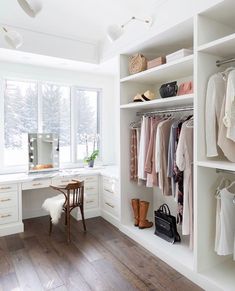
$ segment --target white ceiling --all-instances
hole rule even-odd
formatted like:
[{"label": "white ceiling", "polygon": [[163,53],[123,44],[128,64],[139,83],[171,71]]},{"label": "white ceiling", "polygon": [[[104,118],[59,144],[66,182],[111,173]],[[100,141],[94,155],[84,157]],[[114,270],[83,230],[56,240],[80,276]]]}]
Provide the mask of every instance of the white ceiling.
[{"label": "white ceiling", "polygon": [[153,8],[168,0],[41,0],[43,4],[43,8],[39,15],[35,18],[28,17],[21,9],[16,0],[1,0],[0,19],[0,23],[31,30],[33,31],[55,35],[63,37],[67,37],[90,42],[97,43],[105,39],[107,25],[114,24],[121,24],[126,21],[132,16],[144,17],[150,15],[153,10]]}]

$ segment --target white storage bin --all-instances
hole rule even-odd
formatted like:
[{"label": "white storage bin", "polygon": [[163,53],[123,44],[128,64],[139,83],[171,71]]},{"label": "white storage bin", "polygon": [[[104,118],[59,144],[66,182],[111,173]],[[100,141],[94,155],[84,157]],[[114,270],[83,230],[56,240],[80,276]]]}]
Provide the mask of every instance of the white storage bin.
[{"label": "white storage bin", "polygon": [[180,50],[179,50],[173,53],[166,56],[166,59],[167,63],[170,62],[174,61],[193,54],[193,51],[189,49],[182,49]]}]

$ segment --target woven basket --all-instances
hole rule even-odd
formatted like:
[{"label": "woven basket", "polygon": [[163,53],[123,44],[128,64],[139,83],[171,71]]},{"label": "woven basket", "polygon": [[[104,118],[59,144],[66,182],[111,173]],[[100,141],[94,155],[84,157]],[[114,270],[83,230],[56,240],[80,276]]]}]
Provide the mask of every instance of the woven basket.
[{"label": "woven basket", "polygon": [[147,60],[143,55],[139,54],[135,54],[129,58],[129,70],[130,74],[134,74],[138,73],[147,69]]}]

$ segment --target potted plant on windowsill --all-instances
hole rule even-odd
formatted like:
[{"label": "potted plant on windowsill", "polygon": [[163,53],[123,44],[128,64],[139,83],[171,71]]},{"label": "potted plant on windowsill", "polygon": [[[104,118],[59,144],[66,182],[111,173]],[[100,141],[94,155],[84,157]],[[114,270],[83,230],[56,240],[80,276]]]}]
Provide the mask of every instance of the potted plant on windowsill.
[{"label": "potted plant on windowsill", "polygon": [[94,150],[90,156],[85,158],[85,162],[87,162],[89,167],[94,167],[94,162],[97,157],[99,153],[99,150]]}]

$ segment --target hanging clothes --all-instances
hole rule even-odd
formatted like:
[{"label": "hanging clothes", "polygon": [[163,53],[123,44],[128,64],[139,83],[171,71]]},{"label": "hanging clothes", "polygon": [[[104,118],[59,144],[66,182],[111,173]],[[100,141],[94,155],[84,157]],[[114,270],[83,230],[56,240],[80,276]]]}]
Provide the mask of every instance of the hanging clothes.
[{"label": "hanging clothes", "polygon": [[234,142],[235,142],[235,70],[232,70],[228,72],[227,80],[227,84],[225,100],[225,114],[223,120],[225,125],[227,129],[226,133],[226,137]]},{"label": "hanging clothes", "polygon": [[151,123],[150,130],[150,138],[145,165],[145,170],[147,173],[147,177],[146,186],[149,187],[158,186],[157,175],[155,167],[155,144],[157,127],[161,120],[159,117],[152,117],[150,123]]},{"label": "hanging clothes", "polygon": [[217,145],[219,126],[221,125],[220,121],[221,109],[223,101],[225,95],[226,85],[226,81],[224,76],[222,73],[218,73],[211,76],[208,82],[207,89],[206,97],[205,112],[205,119],[206,141],[206,151],[207,157],[213,157],[218,156],[218,149]]},{"label": "hanging clothes", "polygon": [[179,169],[184,172],[184,177],[183,181],[184,185],[183,206],[183,211],[182,234],[185,235],[190,235],[190,248],[193,249],[193,128],[190,124],[190,120],[183,123],[181,131],[178,145],[176,153],[176,163]]},{"label": "hanging clothes", "polygon": [[130,151],[130,180],[135,181],[137,181],[138,177],[138,159],[137,142],[137,130],[134,128],[132,128],[131,131]]},{"label": "hanging clothes", "polygon": [[235,233],[235,202],[234,204],[235,193],[232,193],[225,188],[221,190],[220,191],[220,207],[216,210],[220,212],[218,213],[217,214],[219,218],[217,221],[218,225],[216,225],[217,233],[218,237],[216,237],[217,241],[216,242],[216,247],[215,249],[218,255],[227,255],[234,254]]},{"label": "hanging clothes", "polygon": [[156,172],[158,173],[159,181],[159,188],[163,190],[162,191],[163,195],[168,196],[172,195],[171,187],[171,183],[170,179],[167,175],[167,169],[168,153],[169,141],[171,126],[174,121],[174,119],[168,119],[161,122],[160,123],[157,128],[156,138],[155,153],[155,162]]}]

